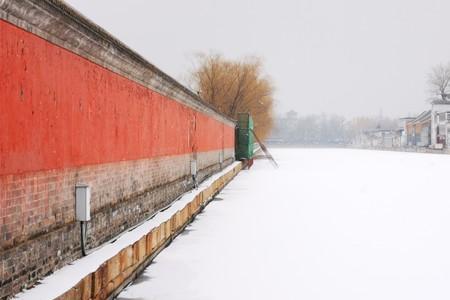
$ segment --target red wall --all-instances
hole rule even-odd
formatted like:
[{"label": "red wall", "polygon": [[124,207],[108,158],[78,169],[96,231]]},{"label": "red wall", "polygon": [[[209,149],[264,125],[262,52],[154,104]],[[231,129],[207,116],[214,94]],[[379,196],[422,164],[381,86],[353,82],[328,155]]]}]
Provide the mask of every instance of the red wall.
[{"label": "red wall", "polygon": [[234,129],[204,114],[191,109],[68,51],[0,19],[0,175],[22,173],[22,172],[62,168],[119,161],[189,153],[196,150],[200,152],[234,147]]}]

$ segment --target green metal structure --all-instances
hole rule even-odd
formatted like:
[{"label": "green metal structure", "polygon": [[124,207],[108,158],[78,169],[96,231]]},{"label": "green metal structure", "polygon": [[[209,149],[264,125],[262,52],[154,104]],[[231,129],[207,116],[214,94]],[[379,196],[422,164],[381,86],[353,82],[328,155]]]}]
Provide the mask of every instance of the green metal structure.
[{"label": "green metal structure", "polygon": [[252,131],[254,126],[253,121],[249,113],[238,113],[238,123],[236,129],[236,133],[235,154],[237,160],[250,159],[253,157],[254,145],[254,139]]}]

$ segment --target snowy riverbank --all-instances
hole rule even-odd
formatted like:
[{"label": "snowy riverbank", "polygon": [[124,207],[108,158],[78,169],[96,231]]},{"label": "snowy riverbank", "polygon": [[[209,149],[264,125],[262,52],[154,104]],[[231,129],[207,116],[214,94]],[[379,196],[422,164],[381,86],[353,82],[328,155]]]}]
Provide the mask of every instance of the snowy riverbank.
[{"label": "snowy riverbank", "polygon": [[411,153],[343,149],[273,149],[273,154],[281,167],[276,171],[268,161],[257,161],[251,171],[243,171],[228,185],[187,230],[166,249],[133,285],[120,294],[119,299],[301,299],[389,300],[408,299],[450,299],[448,284],[450,280],[450,202],[447,190],[449,180],[450,156]]}]

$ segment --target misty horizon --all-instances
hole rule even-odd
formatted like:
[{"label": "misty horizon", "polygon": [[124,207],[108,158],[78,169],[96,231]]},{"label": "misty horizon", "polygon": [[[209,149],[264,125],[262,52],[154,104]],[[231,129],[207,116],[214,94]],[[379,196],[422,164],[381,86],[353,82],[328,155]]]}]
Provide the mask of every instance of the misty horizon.
[{"label": "misty horizon", "polygon": [[110,1],[67,0],[68,3],[130,46],[164,71],[181,81],[192,65],[193,54],[200,52],[217,52],[231,58],[255,55],[263,58],[266,65],[266,72],[274,81],[276,88],[276,111],[278,115],[292,109],[302,114],[337,114],[347,117],[379,115],[381,110],[386,117],[415,116],[428,107],[426,77],[434,65],[450,61],[450,40],[439,38],[447,34],[447,24],[450,2],[438,0],[428,1],[385,0],[376,2],[348,0],[339,3],[330,0],[314,1],[229,1],[225,2],[204,0],[184,2],[169,1],[156,4],[140,0],[124,6],[122,1]]}]

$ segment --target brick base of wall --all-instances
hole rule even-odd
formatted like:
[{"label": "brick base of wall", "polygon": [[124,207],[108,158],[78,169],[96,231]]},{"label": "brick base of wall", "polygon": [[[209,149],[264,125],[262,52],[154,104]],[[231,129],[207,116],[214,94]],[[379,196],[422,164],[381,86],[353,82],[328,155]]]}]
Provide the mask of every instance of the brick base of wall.
[{"label": "brick base of wall", "polygon": [[138,277],[145,268],[149,266],[155,257],[169,245],[202,210],[213,198],[242,168],[242,163],[236,163],[218,176],[208,182],[208,185],[195,192],[184,199],[174,207],[170,207],[163,215],[158,218],[159,222],[151,222],[151,226],[146,225],[125,238],[126,242],[118,242],[114,249],[100,249],[92,255],[96,257],[96,265],[92,265],[80,273],[76,266],[87,265],[82,261],[75,262],[75,265],[64,270],[65,276],[70,276],[69,281],[61,282],[61,274],[51,275],[43,285],[39,285],[19,296],[20,299],[47,299],[64,300],[115,299],[127,285]]},{"label": "brick base of wall", "polygon": [[[127,229],[137,224],[168,204],[193,187],[193,182],[190,172],[191,155],[180,156],[85,167],[57,172],[53,171],[0,178],[0,184],[7,187],[0,197],[5,197],[10,205],[2,208],[0,268],[0,299],[6,299],[24,288],[32,285],[39,279],[58,269],[81,256],[80,235],[80,224],[74,220],[74,187],[76,183],[87,183],[92,187],[91,210],[91,220],[88,224],[88,235],[87,248],[91,249],[108,241]],[[198,168],[198,180],[202,180],[219,170],[221,166],[219,162],[219,150],[197,154]],[[225,160],[221,167],[231,164],[235,152],[229,148],[224,154]]]}]

